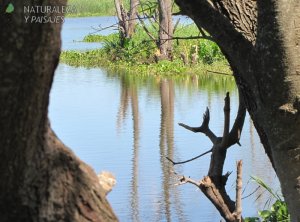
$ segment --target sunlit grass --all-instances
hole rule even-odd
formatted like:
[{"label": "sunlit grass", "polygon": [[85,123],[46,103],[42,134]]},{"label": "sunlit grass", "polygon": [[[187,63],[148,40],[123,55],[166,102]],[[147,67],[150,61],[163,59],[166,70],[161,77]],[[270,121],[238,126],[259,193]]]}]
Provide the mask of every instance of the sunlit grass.
[{"label": "sunlit grass", "polygon": [[[102,16],[115,15],[115,11],[114,2],[113,0],[68,0],[68,5],[70,6],[74,6],[76,9],[76,13],[72,13],[67,15],[68,16],[76,17],[91,16]],[[127,2],[129,1],[124,1]]]},{"label": "sunlit grass", "polygon": [[101,49],[84,52],[72,51],[63,51],[60,58],[62,63],[66,63],[73,66],[96,67],[105,67],[109,69],[120,70],[137,74],[147,74],[167,76],[186,75],[201,74],[205,74],[217,76],[223,76],[223,72],[225,74],[231,75],[231,71],[228,65],[225,61],[216,61],[211,64],[207,64],[200,62],[195,65],[187,66],[183,64],[181,60],[177,59],[172,62],[170,61],[161,61],[157,63],[139,63],[127,61],[123,60],[113,61],[108,60],[106,52],[102,49]]},{"label": "sunlit grass", "polygon": [[[76,12],[68,14],[67,15],[67,16],[74,17],[97,16],[112,16],[116,15],[115,10],[114,0],[68,0],[68,4],[69,6],[73,6],[76,8]],[[123,1],[125,9],[128,10],[129,8],[129,4],[130,0],[125,0]],[[143,8],[146,8],[145,3],[150,1],[148,0],[141,0],[142,5],[143,4]],[[174,4],[173,11],[178,11],[178,7]],[[141,13],[142,7],[139,7],[139,10]],[[151,1],[156,3],[156,1],[152,0]]]},{"label": "sunlit grass", "polygon": [[[201,39],[177,40],[173,42],[173,60],[171,61],[164,60],[164,61],[155,62],[155,54],[157,51],[157,47],[155,42],[151,40],[141,26],[137,26],[136,31],[132,38],[132,39],[126,41],[123,47],[120,46],[119,33],[114,33],[107,36],[99,35],[89,35],[84,38],[83,41],[88,42],[102,42],[104,46],[100,49],[85,52],[71,51],[62,52],[61,61],[74,66],[97,67],[98,66],[114,69],[119,69],[133,73],[150,73],[154,75],[170,75],[193,74],[206,73],[212,75],[221,75],[224,73],[230,75],[232,73],[225,59],[217,45],[213,42]],[[195,25],[185,27],[181,25],[176,30],[175,35],[185,37],[198,35],[199,31]],[[191,54],[195,45],[199,48],[197,61],[195,64],[191,64]],[[184,64],[182,60],[182,53],[189,59],[189,64]],[[156,27],[152,26],[147,28],[155,35],[157,35]]]}]

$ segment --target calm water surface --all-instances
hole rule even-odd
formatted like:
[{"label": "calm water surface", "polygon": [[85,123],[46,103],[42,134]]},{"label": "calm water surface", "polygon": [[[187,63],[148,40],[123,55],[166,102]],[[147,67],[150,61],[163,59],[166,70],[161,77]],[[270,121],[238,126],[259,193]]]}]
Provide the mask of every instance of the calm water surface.
[{"label": "calm water surface", "polygon": [[[166,155],[177,161],[185,160],[195,156],[211,148],[211,143],[205,136],[192,133],[178,126],[179,121],[190,125],[199,126],[202,120],[202,115],[208,105],[211,112],[210,128],[219,135],[222,135],[223,123],[223,109],[225,92],[229,91],[231,96],[231,113],[232,119],[236,116],[238,96],[232,77],[208,76],[198,77],[193,75],[179,79],[167,79],[156,77],[139,77],[128,74],[111,73],[99,68],[91,69],[71,67],[61,63],[57,69],[52,90],[49,112],[52,126],[60,138],[83,160],[92,166],[97,173],[106,170],[113,172],[117,179],[117,184],[108,196],[110,203],[121,221],[220,221],[220,216],[214,207],[201,192],[191,185],[175,186],[178,181],[172,171],[189,176],[195,179],[200,179],[207,174],[210,159],[209,155],[184,165],[174,167],[165,159]],[[251,174],[260,177],[267,183],[278,189],[278,181],[268,159],[263,150],[251,121],[247,115],[241,141],[242,147],[236,146],[229,149],[224,171],[235,171],[236,160],[243,159],[243,181],[245,189],[243,196],[247,196],[256,189],[257,185],[249,180]],[[87,46],[78,44],[72,45],[70,39],[79,39],[93,30],[86,28],[85,17],[65,22],[63,33],[63,46],[68,50],[67,41],[70,47],[78,47],[83,49]],[[243,200],[243,216],[255,216],[258,209],[263,209],[269,195],[259,189],[255,194]],[[227,189],[232,198],[235,199],[235,172],[233,172],[227,183]],[[72,36],[67,35],[67,30],[72,30]],[[101,18],[93,17],[101,23]]]}]

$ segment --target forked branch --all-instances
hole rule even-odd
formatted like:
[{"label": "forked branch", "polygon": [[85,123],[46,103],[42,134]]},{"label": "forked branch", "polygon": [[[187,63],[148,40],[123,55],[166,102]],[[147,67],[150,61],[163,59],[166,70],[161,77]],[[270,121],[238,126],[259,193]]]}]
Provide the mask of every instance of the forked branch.
[{"label": "forked branch", "polygon": [[217,137],[209,128],[210,117],[208,107],[203,117],[203,124],[199,127],[191,127],[182,123],[178,124],[181,126],[193,132],[199,132],[203,133],[209,137],[213,143],[213,146],[211,150],[189,160],[179,162],[175,162],[167,157],[167,159],[175,165],[178,164],[192,161],[210,152],[212,152],[208,174],[203,179],[198,182],[189,178],[190,177],[181,176],[179,184],[190,183],[196,185],[215,206],[225,220],[231,222],[242,221],[241,212],[241,203],[242,179],[241,175],[242,167],[241,161],[238,162],[237,167],[237,185],[236,204],[228,195],[225,187],[229,174],[223,175],[223,170],[226,157],[227,149],[234,144],[239,142],[241,132],[243,127],[246,110],[242,99],[240,96],[239,103],[240,101],[238,112],[232,129],[230,131],[230,100],[229,93],[227,93],[225,98],[224,113],[224,128],[222,137]]},{"label": "forked branch", "polygon": [[210,117],[210,113],[208,107],[207,107],[206,111],[203,115],[203,122],[201,126],[199,127],[192,127],[182,123],[179,123],[179,125],[195,133],[196,133],[200,132],[205,134],[205,135],[209,137],[209,138],[213,144],[217,143],[218,137],[210,130],[209,125]]}]

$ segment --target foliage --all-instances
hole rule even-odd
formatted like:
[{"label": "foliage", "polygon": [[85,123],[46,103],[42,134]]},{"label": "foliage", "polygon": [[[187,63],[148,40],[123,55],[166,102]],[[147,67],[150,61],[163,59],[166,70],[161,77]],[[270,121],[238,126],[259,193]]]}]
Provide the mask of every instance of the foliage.
[{"label": "foliage", "polygon": [[245,219],[245,222],[256,222],[260,221],[265,222],[288,222],[290,221],[290,217],[286,203],[284,202],[279,194],[273,191],[271,187],[264,183],[260,178],[256,177],[252,177],[253,180],[262,187],[266,190],[267,190],[270,195],[277,200],[275,202],[269,210],[263,210],[258,212],[258,214],[260,218],[256,217],[250,217]]},{"label": "foliage", "polygon": [[207,73],[208,75],[217,76],[217,74],[213,74],[214,70],[216,72],[232,73],[228,65],[222,61],[214,62],[212,65],[200,63],[194,66],[184,66],[180,60],[170,61],[160,61],[157,63],[138,63],[134,61],[117,60],[113,61],[108,60],[106,52],[102,49],[94,50],[84,52],[74,51],[66,51],[62,52],[60,58],[61,62],[74,66],[97,67],[105,67],[110,70],[117,70],[123,72],[129,72],[135,74],[143,75],[148,74],[164,76],[174,76],[186,74],[189,75],[196,74],[200,74]]},{"label": "foliage", "polygon": [[107,38],[107,36],[100,35],[96,35],[90,34],[86,36],[85,36],[83,40],[83,42],[104,42]]},{"label": "foliage", "polygon": [[[66,16],[74,17],[95,16],[113,16],[117,13],[115,13],[115,8],[114,1],[112,0],[68,0],[68,5],[76,8],[76,12],[72,12]],[[150,11],[149,9],[151,9],[153,13],[154,11],[156,6],[155,5],[156,1],[142,0],[141,2],[142,7],[139,7],[139,11],[145,10]],[[130,0],[125,0],[123,1],[125,9],[128,9]],[[178,6],[174,6],[174,11],[178,11]]]},{"label": "foliage", "polygon": [[[68,0],[68,5],[76,8],[76,12],[75,13],[73,12],[67,15],[68,16],[74,17],[93,16],[102,16],[115,15],[115,11],[114,2],[113,0]],[[128,5],[129,0],[126,0],[124,3]]]},{"label": "foliage", "polygon": [[[103,42],[104,44],[103,49],[106,54],[108,59],[113,62],[121,60],[133,65],[140,64],[150,64],[154,62],[154,54],[158,51],[155,42],[148,36],[139,24],[136,28],[136,32],[133,38],[126,40],[123,47],[120,46],[120,42],[118,34],[112,34],[108,36],[96,35],[89,35],[84,38],[83,41],[88,42]],[[174,53],[173,57],[175,63],[182,63],[180,58],[180,54],[185,54],[189,59],[191,54],[193,46],[197,46],[199,50],[198,55],[199,59],[198,62],[205,64],[211,64],[218,61],[223,61],[225,65],[225,59],[220,50],[218,46],[213,42],[206,40],[192,39],[187,40],[176,40],[174,46]],[[198,36],[198,30],[195,25],[183,26],[180,25],[175,32],[175,36],[185,37],[194,36]],[[157,32],[154,27],[149,25],[148,30],[152,32],[155,35]],[[163,62],[159,65],[164,68],[166,64],[160,65],[164,63]]]}]

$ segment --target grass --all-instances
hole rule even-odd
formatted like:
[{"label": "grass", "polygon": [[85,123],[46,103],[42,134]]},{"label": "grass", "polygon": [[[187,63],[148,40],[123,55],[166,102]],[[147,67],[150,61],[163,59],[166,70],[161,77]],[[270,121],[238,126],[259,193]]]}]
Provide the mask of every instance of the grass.
[{"label": "grass", "polygon": [[[115,11],[114,2],[113,0],[68,0],[68,5],[76,8],[76,12],[68,14],[67,16],[74,17],[96,16],[110,16],[115,15]],[[125,2],[127,6],[128,0],[126,0]]]},{"label": "grass", "polygon": [[[72,12],[68,14],[67,15],[67,16],[72,17],[76,17],[97,16],[113,16],[117,13],[115,13],[115,9],[114,0],[68,0],[68,5],[76,8],[76,12]],[[144,8],[147,8],[146,3],[151,2],[157,2],[153,0],[143,0],[141,1],[144,6]],[[124,0],[123,2],[125,7],[128,11],[130,0]],[[174,5],[174,10],[172,11],[178,11],[178,7]]]},{"label": "grass", "polygon": [[74,66],[95,67],[104,67],[110,70],[115,70],[133,73],[134,74],[148,74],[164,76],[172,76],[186,74],[215,73],[213,72],[220,73],[218,72],[231,74],[231,72],[227,64],[222,61],[217,61],[212,64],[199,63],[199,64],[192,66],[185,66],[180,60],[176,60],[172,62],[168,61],[160,61],[157,63],[153,63],[149,64],[145,63],[140,63],[125,61],[124,60],[112,61],[108,60],[105,51],[101,49],[97,49],[99,50],[94,50],[85,52],[71,51],[66,51],[62,52],[61,57],[61,62]]},{"label": "grass", "polygon": [[266,204],[271,202],[270,201],[275,198],[275,203],[269,208],[271,209],[263,210],[258,212],[259,217],[251,217],[245,218],[245,222],[290,222],[290,216],[288,212],[287,204],[284,201],[281,195],[276,192],[260,178],[252,176],[252,180],[269,193],[270,197]]},{"label": "grass", "polygon": [[109,36],[108,38],[108,36],[98,35],[90,34],[86,36],[85,36],[83,40],[81,41],[86,42],[103,42],[108,41]]},{"label": "grass", "polygon": [[[61,54],[61,61],[68,64],[76,66],[96,67],[99,66],[126,71],[129,71],[133,73],[150,73],[154,75],[173,75],[198,73],[209,72],[207,73],[220,72],[230,74],[232,73],[225,59],[217,45],[211,41],[195,39],[189,40],[179,40],[174,42],[174,46],[173,61],[163,61],[155,62],[154,55],[157,50],[155,43],[149,38],[142,28],[138,26],[134,37],[126,42],[123,48],[119,45],[119,37],[117,33],[106,36],[96,35],[89,35],[85,37],[83,41],[90,42],[103,42],[103,48],[86,52],[70,51],[66,51]],[[198,29],[194,26],[182,27],[184,26],[179,26],[175,32],[175,36],[193,36],[198,35]],[[198,55],[198,60],[197,64],[184,65],[181,59],[181,55],[183,52],[189,59],[195,46],[197,46],[199,50]],[[153,26],[152,31],[153,34],[158,33]]]}]

